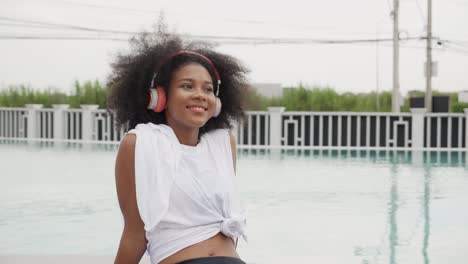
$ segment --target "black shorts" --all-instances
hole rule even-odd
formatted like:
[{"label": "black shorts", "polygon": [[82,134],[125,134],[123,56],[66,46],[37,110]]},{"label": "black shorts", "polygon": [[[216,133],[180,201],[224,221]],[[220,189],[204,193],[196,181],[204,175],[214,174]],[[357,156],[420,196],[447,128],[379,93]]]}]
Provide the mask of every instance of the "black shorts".
[{"label": "black shorts", "polygon": [[246,264],[245,262],[240,259],[232,257],[218,256],[214,256],[212,257],[206,257],[190,259],[186,260],[176,263],[177,264]]}]

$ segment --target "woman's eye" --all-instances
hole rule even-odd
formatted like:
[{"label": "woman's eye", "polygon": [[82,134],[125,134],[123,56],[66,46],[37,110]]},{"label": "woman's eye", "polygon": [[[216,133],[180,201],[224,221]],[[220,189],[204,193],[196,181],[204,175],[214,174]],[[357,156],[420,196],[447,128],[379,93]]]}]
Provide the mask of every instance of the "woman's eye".
[{"label": "woman's eye", "polygon": [[183,88],[190,89],[193,87],[189,84],[184,84],[180,86]]},{"label": "woman's eye", "polygon": [[208,87],[204,89],[208,92],[213,92],[213,88],[212,87]]}]

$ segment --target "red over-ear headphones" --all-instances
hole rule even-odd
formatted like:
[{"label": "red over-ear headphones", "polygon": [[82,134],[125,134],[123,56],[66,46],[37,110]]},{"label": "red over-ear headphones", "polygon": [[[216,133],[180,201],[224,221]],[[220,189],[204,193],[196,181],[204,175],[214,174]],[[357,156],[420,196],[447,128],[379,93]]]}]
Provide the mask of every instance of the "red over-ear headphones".
[{"label": "red over-ear headphones", "polygon": [[[147,108],[159,113],[163,111],[166,105],[166,93],[162,85],[158,85],[155,89],[154,86],[156,75],[156,72],[153,76],[152,81],[150,86],[149,97],[149,102]],[[216,100],[215,111],[212,117],[217,117],[220,113],[222,108],[221,101],[219,98],[219,93],[221,82],[220,76],[215,66],[210,59],[203,55],[199,53],[192,51],[187,51],[183,50],[175,53],[167,58],[161,65],[162,66],[168,61],[172,59],[176,56],[182,54],[188,54],[198,56],[206,61],[212,66],[216,80],[217,89],[216,90]]]}]

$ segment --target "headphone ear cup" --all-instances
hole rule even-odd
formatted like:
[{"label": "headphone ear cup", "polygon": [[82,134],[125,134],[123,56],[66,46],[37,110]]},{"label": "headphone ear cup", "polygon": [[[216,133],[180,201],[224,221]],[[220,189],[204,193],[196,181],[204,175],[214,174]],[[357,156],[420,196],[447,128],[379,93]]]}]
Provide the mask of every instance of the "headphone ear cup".
[{"label": "headphone ear cup", "polygon": [[166,103],[166,93],[163,87],[159,85],[156,89],[152,88],[151,90],[150,88],[150,99],[147,108],[153,110],[153,111],[158,113],[163,111],[165,107]]},{"label": "headphone ear cup", "polygon": [[221,101],[218,96],[217,98],[216,96],[216,100],[215,111],[213,115],[213,117],[215,117],[219,116],[220,112],[221,114],[222,105]]},{"label": "headphone ear cup", "polygon": [[165,109],[166,105],[166,99],[167,101],[166,94],[165,90],[163,86],[158,86],[157,88],[158,98],[157,105],[155,109],[155,112],[161,112]]}]

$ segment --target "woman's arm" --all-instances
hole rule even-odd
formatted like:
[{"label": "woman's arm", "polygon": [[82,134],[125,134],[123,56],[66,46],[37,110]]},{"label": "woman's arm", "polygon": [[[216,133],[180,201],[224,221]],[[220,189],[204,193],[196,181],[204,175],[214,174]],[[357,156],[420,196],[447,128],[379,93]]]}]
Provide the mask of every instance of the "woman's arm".
[{"label": "woman's arm", "polygon": [[236,140],[234,135],[232,131],[231,130],[229,131],[230,137],[231,149],[233,162],[234,170],[235,174],[236,172]]},{"label": "woman's arm", "polygon": [[120,208],[124,218],[124,227],[115,261],[115,264],[119,264],[123,263],[128,264],[138,263],[146,250],[147,239],[146,241],[144,226],[139,213],[136,200],[135,177],[134,161],[136,136],[132,134],[127,134],[122,141],[117,155],[115,167],[115,173],[117,194]]}]

